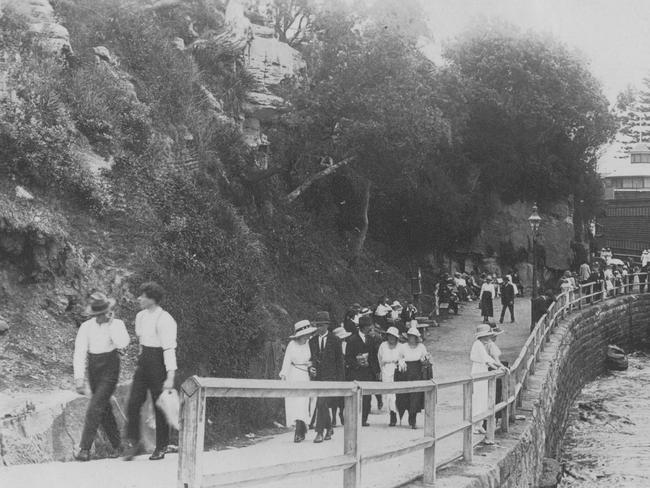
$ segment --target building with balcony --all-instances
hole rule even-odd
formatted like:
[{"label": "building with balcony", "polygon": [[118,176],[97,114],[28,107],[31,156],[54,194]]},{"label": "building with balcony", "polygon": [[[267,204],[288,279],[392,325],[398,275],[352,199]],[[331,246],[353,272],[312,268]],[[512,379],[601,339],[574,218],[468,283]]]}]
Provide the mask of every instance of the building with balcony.
[{"label": "building with balcony", "polygon": [[643,142],[638,142],[631,147],[627,158],[607,159],[599,161],[605,192],[605,205],[604,214],[598,219],[600,234],[598,241],[599,246],[611,248],[615,256],[632,258],[638,261],[643,250],[650,249],[650,144]]}]

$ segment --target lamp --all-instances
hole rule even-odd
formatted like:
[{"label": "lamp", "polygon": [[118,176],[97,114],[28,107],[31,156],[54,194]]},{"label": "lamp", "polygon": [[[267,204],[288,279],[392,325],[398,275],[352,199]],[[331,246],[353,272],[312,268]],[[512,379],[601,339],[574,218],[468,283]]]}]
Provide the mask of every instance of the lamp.
[{"label": "lamp", "polygon": [[533,271],[531,301],[531,330],[535,327],[536,317],[534,305],[535,305],[535,299],[537,295],[537,264],[536,260],[537,254],[537,238],[542,220],[538,213],[538,208],[536,203],[534,203],[532,215],[527,219],[533,234],[532,263]]}]

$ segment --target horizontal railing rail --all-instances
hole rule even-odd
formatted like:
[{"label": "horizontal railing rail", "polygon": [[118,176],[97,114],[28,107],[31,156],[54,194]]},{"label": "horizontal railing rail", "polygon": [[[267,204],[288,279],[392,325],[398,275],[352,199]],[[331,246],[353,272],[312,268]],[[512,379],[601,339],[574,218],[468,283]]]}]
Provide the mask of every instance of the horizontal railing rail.
[{"label": "horizontal railing rail", "polygon": [[[606,280],[584,283],[559,295],[537,321],[510,369],[493,371],[436,382],[432,380],[401,382],[290,382],[274,380],[191,377],[182,384],[179,441],[178,488],[240,487],[297,477],[343,470],[343,488],[360,488],[361,471],[367,464],[381,461],[418,451],[423,451],[423,481],[426,486],[435,486],[436,469],[458,459],[473,462],[474,426],[486,420],[485,440],[494,441],[497,415],[501,413],[500,431],[508,432],[510,423],[514,418],[516,408],[521,406],[523,393],[550,336],[557,324],[566,314],[612,297],[634,293],[649,293],[648,273],[634,273],[621,278],[619,285],[608,286]],[[343,453],[325,458],[233,471],[214,473],[205,472],[203,461],[206,399],[211,397],[276,398],[299,397],[343,397],[345,415]],[[362,395],[379,394],[403,394],[424,393],[424,437],[397,443],[389,448],[360,453]],[[440,432],[436,430],[437,399],[440,389],[462,388],[462,420]],[[444,460],[437,459],[436,444],[442,440],[462,433],[462,452]],[[476,382],[488,382],[488,409],[482,412],[473,412],[472,396]],[[501,401],[497,403],[496,387],[500,378]]]}]

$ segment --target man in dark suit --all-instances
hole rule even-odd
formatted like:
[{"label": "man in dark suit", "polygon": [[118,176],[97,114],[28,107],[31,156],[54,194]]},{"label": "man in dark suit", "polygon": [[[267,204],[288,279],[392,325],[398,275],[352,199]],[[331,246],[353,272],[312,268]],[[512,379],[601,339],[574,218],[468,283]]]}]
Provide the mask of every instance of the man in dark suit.
[{"label": "man in dark suit", "polygon": [[515,322],[514,313],[515,287],[511,281],[511,277],[507,275],[503,284],[501,288],[501,300],[502,306],[500,318],[500,323],[503,323],[504,321],[506,310],[509,310],[511,318],[511,322]]},{"label": "man in dark suit", "polygon": [[[350,379],[360,381],[376,381],[380,371],[377,354],[378,348],[378,343],[370,334],[373,323],[371,317],[365,316],[361,316],[359,320],[359,332],[348,339],[348,343],[346,347],[345,361],[348,367],[350,374]],[[368,426],[368,417],[371,407],[371,395],[364,395],[362,402],[362,426]]]},{"label": "man in dark suit", "polygon": [[[315,381],[345,381],[345,365],[341,340],[329,330],[331,323],[329,312],[318,312],[313,323],[318,329],[317,334],[312,337],[309,342],[311,352],[312,368],[310,372]],[[333,434],[332,421],[330,414],[330,407],[333,399],[325,397],[318,397],[316,404],[316,432],[315,443],[320,443],[324,440],[330,440]]]}]

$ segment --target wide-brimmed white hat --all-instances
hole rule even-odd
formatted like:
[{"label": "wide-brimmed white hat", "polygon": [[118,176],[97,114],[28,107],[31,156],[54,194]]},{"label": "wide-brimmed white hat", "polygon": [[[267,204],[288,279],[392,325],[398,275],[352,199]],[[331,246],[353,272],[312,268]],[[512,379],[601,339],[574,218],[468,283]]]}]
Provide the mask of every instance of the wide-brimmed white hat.
[{"label": "wide-brimmed white hat", "polygon": [[89,303],[85,310],[85,315],[90,316],[96,316],[101,315],[107,313],[113,309],[116,304],[116,300],[108,297],[103,293],[99,292],[95,292],[90,295],[89,299]]},{"label": "wide-brimmed white hat", "polygon": [[318,330],[310,324],[312,323],[308,320],[302,320],[294,324],[294,334],[288,337],[291,339],[295,339],[307,335],[311,335]]},{"label": "wide-brimmed white hat", "polygon": [[344,327],[343,326],[339,326],[332,331],[339,339],[345,339],[351,336],[352,335],[350,332],[346,331]]},{"label": "wide-brimmed white hat", "polygon": [[394,336],[395,337],[399,339],[400,338],[400,334],[397,328],[393,326],[390,326],[385,332],[385,334]]},{"label": "wide-brimmed white hat", "polygon": [[481,324],[477,326],[476,330],[475,339],[478,339],[484,337],[495,336],[499,334],[501,332],[496,332],[493,330],[489,324]]},{"label": "wide-brimmed white hat", "polygon": [[395,300],[391,305],[391,308],[403,308],[399,301]]},{"label": "wide-brimmed white hat", "polygon": [[417,328],[412,326],[408,329],[407,334],[407,335],[411,335],[421,338],[421,334]]}]

